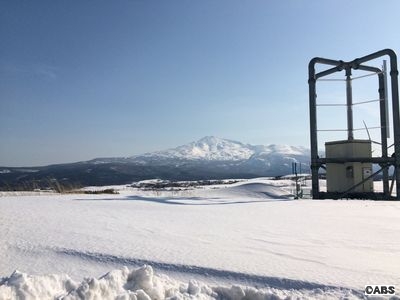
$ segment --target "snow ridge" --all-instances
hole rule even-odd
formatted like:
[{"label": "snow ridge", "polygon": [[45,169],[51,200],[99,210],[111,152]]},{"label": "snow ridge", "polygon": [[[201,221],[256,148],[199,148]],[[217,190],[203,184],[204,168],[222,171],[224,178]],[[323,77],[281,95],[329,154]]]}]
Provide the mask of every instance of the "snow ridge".
[{"label": "snow ridge", "polygon": [[222,286],[211,287],[195,280],[189,280],[188,284],[176,281],[165,275],[155,274],[151,266],[146,265],[138,269],[129,270],[126,266],[118,270],[113,270],[98,278],[86,278],[80,283],[74,282],[68,275],[30,275],[16,271],[9,277],[0,282],[0,299],[61,299],[65,300],[86,299],[135,299],[139,300],[162,299],[228,299],[236,300],[253,299],[297,299],[301,298],[308,299],[336,299],[340,298],[353,299],[360,299],[362,294],[356,291],[333,288],[329,289],[299,290],[281,290],[273,288],[267,288],[259,289],[235,285],[230,287]]},{"label": "snow ridge", "polygon": [[[279,289],[302,290],[314,290],[319,289],[324,290],[340,288],[344,289],[346,288],[318,283],[292,279],[258,275],[229,271],[206,267],[158,262],[154,261],[124,257],[101,253],[87,252],[78,251],[71,249],[54,248],[53,251],[59,254],[66,255],[72,257],[78,257],[88,261],[112,263],[129,265],[144,266],[150,266],[150,265],[158,270],[171,271],[193,275],[202,275],[206,274],[213,278],[228,278],[237,282],[249,283],[250,281],[254,286],[265,287],[270,287]],[[352,289],[347,289],[352,291]]]}]

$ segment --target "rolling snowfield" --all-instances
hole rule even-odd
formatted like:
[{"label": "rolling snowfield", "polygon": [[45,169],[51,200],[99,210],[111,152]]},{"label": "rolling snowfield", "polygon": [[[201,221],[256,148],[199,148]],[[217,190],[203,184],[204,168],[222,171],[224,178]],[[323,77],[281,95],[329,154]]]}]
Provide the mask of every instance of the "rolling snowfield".
[{"label": "rolling snowfield", "polygon": [[224,185],[165,190],[146,190],[124,186],[116,187],[120,193],[116,195],[65,194],[26,194],[0,193],[0,299],[313,299],[364,298],[364,285],[393,284],[400,295],[400,203],[395,201],[295,200],[290,196],[291,181],[261,178]]}]

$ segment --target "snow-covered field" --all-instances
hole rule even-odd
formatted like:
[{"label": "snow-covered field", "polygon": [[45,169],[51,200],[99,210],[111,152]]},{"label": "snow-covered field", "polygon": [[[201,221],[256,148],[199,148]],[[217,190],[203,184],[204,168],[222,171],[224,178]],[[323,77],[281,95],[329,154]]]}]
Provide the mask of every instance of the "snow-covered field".
[{"label": "snow-covered field", "polygon": [[53,194],[29,195],[3,194],[0,199],[0,299],[90,299],[165,299],[263,299],[308,298],[327,299],[364,297],[363,289],[366,284],[394,284],[400,291],[400,202],[371,201],[293,200],[289,194],[291,182],[287,180],[254,179],[230,185],[210,186],[179,191],[145,191],[133,188],[119,187],[120,195]]}]

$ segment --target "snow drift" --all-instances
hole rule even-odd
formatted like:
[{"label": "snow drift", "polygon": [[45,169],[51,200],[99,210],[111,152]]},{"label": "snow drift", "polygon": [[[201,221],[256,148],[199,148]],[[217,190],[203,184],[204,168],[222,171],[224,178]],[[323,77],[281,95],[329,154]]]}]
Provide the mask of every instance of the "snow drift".
[{"label": "snow drift", "polygon": [[278,300],[283,299],[336,299],[340,298],[357,299],[363,294],[348,290],[333,289],[297,290],[279,290],[271,288],[259,289],[240,286],[210,286],[192,279],[187,283],[180,282],[172,279],[165,275],[155,275],[152,266],[144,266],[138,269],[130,270],[126,267],[112,271],[99,278],[86,278],[80,283],[75,282],[66,275],[50,275],[34,276],[15,271],[10,277],[4,278],[0,284],[0,299],[57,299],[62,300],[89,299],[133,299],[137,300],[166,299],[225,299],[238,300],[251,299],[255,300],[268,299]]}]

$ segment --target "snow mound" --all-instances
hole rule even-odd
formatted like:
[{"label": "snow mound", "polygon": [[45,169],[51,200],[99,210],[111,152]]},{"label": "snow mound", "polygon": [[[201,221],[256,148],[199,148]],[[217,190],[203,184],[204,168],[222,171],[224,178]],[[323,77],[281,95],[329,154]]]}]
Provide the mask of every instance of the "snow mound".
[{"label": "snow mound", "polygon": [[217,197],[220,199],[225,199],[229,202],[230,201],[234,201],[239,199],[243,201],[250,200],[248,201],[261,200],[284,200],[293,199],[293,195],[288,191],[288,187],[292,182],[289,180],[285,181],[286,185],[281,186],[272,180],[268,179],[257,178],[233,184],[212,188],[206,190],[197,192],[198,194],[202,194],[203,198],[212,197]]},{"label": "snow mound", "polygon": [[52,299],[55,297],[62,295],[71,290],[76,289],[78,285],[66,275],[50,275],[34,276],[19,272],[20,271],[14,271],[10,277],[6,278],[0,279],[0,299]]},{"label": "snow mound", "polygon": [[67,275],[29,275],[16,271],[11,276],[0,281],[0,299],[61,299],[65,300],[86,299],[133,299],[137,300],[166,299],[224,299],[237,300],[252,299],[256,300],[267,299],[338,299],[342,298],[351,299],[359,299],[362,294],[349,290],[335,289],[325,290],[319,289],[311,290],[280,290],[272,288],[260,289],[237,286],[226,287],[222,286],[212,287],[192,279],[186,284],[174,280],[165,275],[155,275],[152,266],[146,265],[138,269],[129,270],[126,266],[119,270],[113,270],[99,278],[86,278],[79,284],[70,279]]},{"label": "snow mound", "polygon": [[277,199],[286,199],[292,196],[292,195],[283,189],[279,187],[264,183],[260,182],[254,182],[252,183],[247,183],[241,184],[237,186],[229,188],[231,191],[236,192],[241,192],[247,195],[251,194],[253,197],[255,193],[256,194],[266,198]]}]

